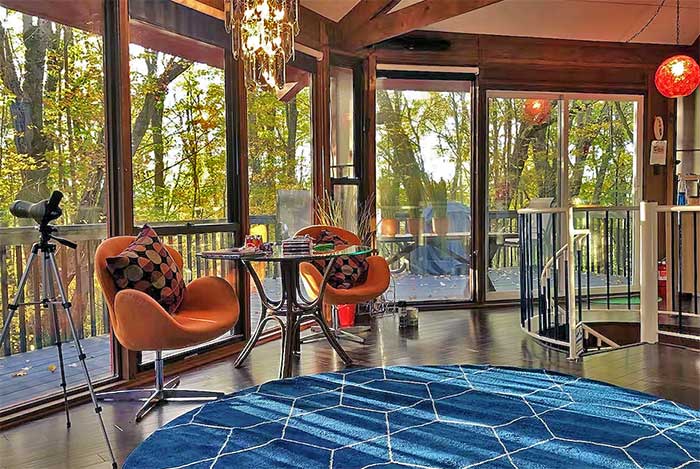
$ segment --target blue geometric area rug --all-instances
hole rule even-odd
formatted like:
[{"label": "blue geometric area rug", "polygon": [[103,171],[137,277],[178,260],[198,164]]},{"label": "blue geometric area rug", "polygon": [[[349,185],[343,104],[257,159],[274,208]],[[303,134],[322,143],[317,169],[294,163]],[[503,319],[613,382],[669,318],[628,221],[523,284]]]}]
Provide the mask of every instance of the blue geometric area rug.
[{"label": "blue geometric area rug", "polygon": [[183,468],[385,468],[394,467],[441,468],[487,467],[504,468],[700,468],[700,412],[676,403],[619,387],[547,371],[485,366],[457,365],[349,369],[345,371],[269,382],[207,404],[176,419],[155,432],[130,455],[124,466],[130,469]]}]

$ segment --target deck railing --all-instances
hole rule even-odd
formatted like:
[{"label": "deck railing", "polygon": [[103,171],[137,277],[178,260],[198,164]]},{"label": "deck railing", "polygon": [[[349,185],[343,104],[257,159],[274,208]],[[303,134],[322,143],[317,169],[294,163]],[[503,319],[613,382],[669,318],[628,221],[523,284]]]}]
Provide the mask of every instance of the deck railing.
[{"label": "deck railing", "polygon": [[520,261],[518,247],[517,243],[508,242],[510,240],[518,237],[518,214],[516,210],[507,210],[495,211],[488,211],[488,227],[489,249],[488,267],[492,269],[499,269],[520,266]]},{"label": "deck railing", "polygon": [[[95,276],[94,254],[101,241],[105,239],[107,230],[104,224],[58,226],[58,234],[76,242],[79,246],[75,251],[59,246],[56,255],[59,270],[70,297],[75,322],[81,338],[109,333],[109,316]],[[235,274],[229,264],[218,261],[204,260],[195,256],[197,252],[233,246],[236,234],[223,228],[218,231],[209,227],[201,230],[202,225],[186,226],[155,227],[165,242],[175,248],[183,255],[183,272],[186,281],[205,275],[216,275],[231,279]],[[13,228],[0,228],[0,281],[1,319],[3,323],[8,312],[8,305],[14,297],[18,280],[25,267],[29,252],[38,235],[34,227],[17,227]],[[14,318],[9,340],[0,349],[0,357],[26,352],[50,346],[55,343],[55,333],[53,325],[40,306],[24,306],[19,308]],[[38,297],[41,286],[39,266],[30,275],[23,294],[26,302]],[[276,225],[274,216],[251,217],[251,223],[266,225],[273,233]],[[65,336],[66,324],[60,324],[61,333]]]},{"label": "deck railing", "polygon": [[[97,247],[106,234],[106,226],[102,224],[59,226],[59,235],[75,241],[78,245],[77,249],[71,250],[59,245],[56,256],[62,280],[69,293],[76,326],[81,337],[95,336],[106,333],[109,329],[109,321],[105,306],[94,276],[94,253]],[[33,243],[37,240],[36,228],[29,227],[0,228],[0,296],[2,308],[3,324],[8,313],[8,305],[14,297],[19,279],[26,266],[26,262]],[[40,305],[20,306],[15,315],[9,341],[3,344],[0,355],[8,355],[42,348],[54,344],[55,333],[52,321],[43,313]],[[23,294],[26,302],[39,297],[41,286],[40,264],[36,263],[32,270]]]}]

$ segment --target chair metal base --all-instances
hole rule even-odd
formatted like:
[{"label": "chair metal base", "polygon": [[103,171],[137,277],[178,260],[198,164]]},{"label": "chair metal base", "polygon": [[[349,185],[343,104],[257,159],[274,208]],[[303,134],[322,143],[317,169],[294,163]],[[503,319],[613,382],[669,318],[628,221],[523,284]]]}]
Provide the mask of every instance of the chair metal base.
[{"label": "chair metal base", "polygon": [[163,379],[163,362],[159,351],[155,363],[156,386],[152,388],[131,389],[99,393],[96,396],[99,401],[144,401],[144,403],[135,416],[135,421],[139,422],[152,410],[160,404],[170,401],[187,401],[214,400],[222,397],[226,394],[222,392],[199,390],[177,389],[180,383],[180,378],[176,377],[165,383]]}]

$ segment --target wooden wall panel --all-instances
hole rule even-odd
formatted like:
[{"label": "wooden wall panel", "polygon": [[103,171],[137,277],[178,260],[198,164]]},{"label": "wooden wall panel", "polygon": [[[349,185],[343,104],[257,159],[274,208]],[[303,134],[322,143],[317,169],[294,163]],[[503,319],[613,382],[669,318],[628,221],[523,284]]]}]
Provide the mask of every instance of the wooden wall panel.
[{"label": "wooden wall panel", "polygon": [[482,35],[479,39],[480,64],[534,64],[601,68],[612,65],[619,68],[645,68],[658,63],[676,50],[676,46],[629,44],[603,42],[581,41]]},{"label": "wooden wall panel", "polygon": [[164,29],[136,20],[130,20],[130,38],[131,42],[146,48],[160,51],[189,60],[209,65],[223,70],[224,64],[224,48],[216,46],[170,32]]},{"label": "wooden wall panel", "polygon": [[[485,67],[500,65],[557,66],[601,68],[606,67],[648,69],[655,66],[668,56],[679,50],[676,46],[662,45],[632,44],[502,36],[464,34],[421,31],[401,37],[403,41],[412,38],[427,40],[433,39],[450,42],[450,46],[446,50],[438,51],[410,50],[400,47],[400,41],[388,41],[374,47],[379,63],[402,63],[432,65],[463,65]],[[341,48],[343,44],[333,44]],[[689,51],[688,47],[680,48]]]},{"label": "wooden wall panel", "polygon": [[646,90],[648,73],[640,69],[595,69],[583,67],[560,67],[536,65],[507,65],[500,64],[486,66],[480,69],[479,80],[491,89],[501,89],[553,91],[604,92],[643,94]]},{"label": "wooden wall panel", "polygon": [[318,50],[322,47],[321,29],[322,25],[334,23],[309,9],[299,6],[299,24],[300,32],[295,40],[299,43],[312,48]]}]

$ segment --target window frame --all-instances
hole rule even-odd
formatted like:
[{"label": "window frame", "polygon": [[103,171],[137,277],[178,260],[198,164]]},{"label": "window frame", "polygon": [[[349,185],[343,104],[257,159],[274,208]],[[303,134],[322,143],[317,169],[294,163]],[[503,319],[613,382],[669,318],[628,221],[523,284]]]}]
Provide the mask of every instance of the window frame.
[{"label": "window frame", "polygon": [[[341,68],[352,71],[353,81],[352,117],[353,123],[353,151],[352,166],[354,176],[335,177],[333,169],[332,161],[329,157],[329,166],[327,172],[329,176],[329,195],[335,201],[336,187],[356,186],[357,198],[354,202],[359,216],[362,201],[367,199],[368,194],[363,194],[363,185],[366,175],[366,167],[362,152],[363,120],[361,115],[364,96],[362,86],[364,75],[362,68],[362,62],[359,58],[338,54],[332,54],[330,58],[330,68]],[[329,107],[329,117],[332,112]]]},{"label": "window frame", "polygon": [[[82,30],[99,36],[102,41],[102,63],[105,137],[104,147],[105,155],[105,187],[119,187],[111,185],[117,180],[114,176],[122,171],[117,162],[119,153],[118,131],[117,116],[119,90],[117,85],[119,69],[117,57],[119,48],[117,38],[118,21],[122,11],[118,2],[102,0],[100,5],[91,7],[84,17],[69,9],[58,10],[45,3],[27,4],[15,1],[3,2],[2,7],[15,12],[47,20],[60,25]],[[41,415],[63,406],[61,392],[58,386],[54,392],[0,409],[0,425],[19,423],[35,415]],[[113,375],[92,381],[96,387],[112,387],[123,379],[123,373],[125,358],[124,349],[115,341],[110,341],[110,356]],[[106,196],[106,215],[105,230],[106,236],[113,236],[114,228],[118,218],[115,190],[108,190]],[[70,403],[80,398],[87,390],[87,384],[82,384],[68,389],[66,393]],[[103,26],[99,27],[88,19],[98,16]],[[87,22],[79,21],[86,16]],[[39,269],[37,264],[33,269]]]},{"label": "window frame", "polygon": [[[374,90],[376,94],[376,80],[383,78],[412,80],[437,81],[465,81],[470,83],[471,114],[470,118],[471,140],[470,170],[472,176],[470,196],[471,200],[470,212],[472,220],[470,229],[471,233],[471,241],[467,254],[471,262],[467,279],[470,289],[470,297],[455,299],[415,300],[406,301],[406,304],[428,310],[434,310],[473,307],[478,301],[478,290],[480,282],[480,266],[478,262],[482,251],[479,242],[482,230],[479,221],[480,207],[485,204],[479,189],[480,168],[478,160],[480,154],[478,146],[479,117],[476,113],[480,110],[479,103],[479,68],[467,67],[449,67],[394,64],[381,62],[376,64],[374,72]],[[366,182],[369,186],[372,193],[376,195],[376,116],[377,108],[375,94],[374,108],[367,111],[373,115],[375,139],[375,148],[371,155],[374,159],[375,174],[371,175]],[[372,217],[376,224],[376,206]]]},{"label": "window frame", "polygon": [[[637,205],[643,200],[644,154],[644,118],[646,98],[643,94],[627,93],[576,92],[558,91],[540,91],[494,88],[485,91],[485,105],[486,126],[484,133],[488,136],[488,120],[490,99],[495,98],[518,99],[541,99],[556,100],[560,103],[559,110],[559,171],[558,206],[568,206],[570,202],[569,181],[569,142],[570,132],[568,115],[570,110],[570,102],[575,100],[596,101],[621,101],[636,103],[635,118],[636,133],[635,138],[635,160],[633,166],[633,180],[632,184],[634,196],[633,205]],[[490,292],[484,287],[485,298],[486,302],[501,301],[513,301],[518,299],[520,295],[519,290],[496,292]],[[639,268],[638,249],[633,249],[635,256],[632,263],[633,271],[633,281],[632,288],[638,287],[639,279]],[[489,189],[487,176],[485,183],[484,199],[486,214],[483,225],[483,230],[488,231],[488,193]],[[633,217],[634,228],[633,233],[639,232],[639,216],[636,212]],[[488,270],[488,258],[489,254],[485,246],[481,260]],[[489,159],[487,138],[486,157],[484,162],[487,173]],[[633,243],[639,243],[638,237],[632,236]]]}]

